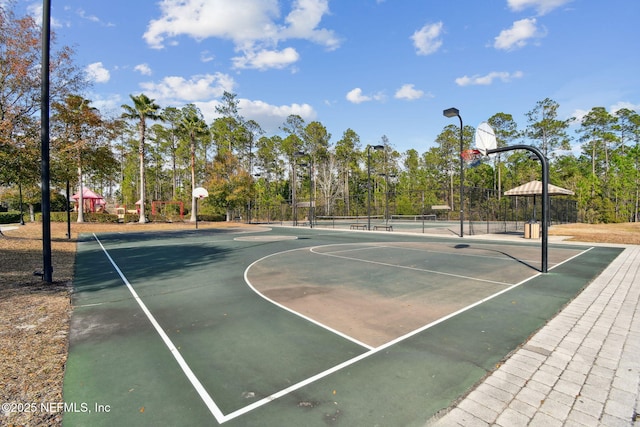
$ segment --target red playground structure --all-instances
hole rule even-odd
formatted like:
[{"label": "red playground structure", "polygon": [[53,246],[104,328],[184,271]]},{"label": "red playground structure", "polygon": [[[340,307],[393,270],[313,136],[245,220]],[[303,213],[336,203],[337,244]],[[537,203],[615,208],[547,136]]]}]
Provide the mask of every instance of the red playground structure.
[{"label": "red playground structure", "polygon": [[152,215],[156,215],[156,214],[163,205],[179,205],[179,209],[180,219],[183,220],[184,218],[184,205],[182,201],[152,201],[152,208],[151,213]]}]

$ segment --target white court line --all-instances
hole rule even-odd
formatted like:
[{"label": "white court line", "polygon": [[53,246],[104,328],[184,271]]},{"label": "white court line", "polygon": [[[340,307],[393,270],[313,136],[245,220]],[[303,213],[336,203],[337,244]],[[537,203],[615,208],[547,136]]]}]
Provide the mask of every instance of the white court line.
[{"label": "white court line", "polygon": [[[386,343],[324,371],[282,390],[275,393],[227,415],[227,421],[256,409],[270,402],[334,373],[369,357],[387,348],[422,332],[428,329],[475,307],[517,287],[543,274],[539,272],[538,273],[524,280],[459,310]],[[593,249],[592,247],[562,262],[551,268],[552,269]],[[291,252],[297,250],[303,250],[306,248],[302,248],[272,254],[261,259],[261,260],[276,255]],[[312,248],[307,248],[311,251]]]},{"label": "white court line", "polygon": [[[510,261],[511,256],[494,249],[487,245],[476,248],[472,248],[470,249],[489,251],[501,253],[504,256],[490,255],[482,255],[459,252],[455,251],[449,253],[432,249],[424,249],[412,247],[407,247],[391,245],[387,243],[380,244],[370,243],[360,243],[359,245],[364,245],[366,246],[351,249],[338,250],[322,253],[327,255],[347,252],[358,251],[377,248],[387,248],[420,252],[442,254],[448,254],[465,257],[469,257],[493,259],[508,261]],[[539,259],[520,259],[518,260],[524,263],[534,263],[539,261]],[[564,248],[556,248],[554,249],[572,251],[576,249]],[[344,244],[348,246],[352,244]],[[365,245],[374,245],[372,246],[367,246]]]},{"label": "white court line", "polygon": [[297,248],[268,255],[257,260],[250,264],[245,270],[244,275],[244,279],[247,284],[256,294],[262,298],[286,311],[287,311],[329,331],[367,349],[371,350],[373,347],[345,334],[319,322],[303,314],[289,308],[269,298],[260,292],[253,286],[248,277],[249,270],[256,264],[275,255],[280,255],[289,252],[311,250],[308,248]]},{"label": "white court line", "polygon": [[[481,255],[461,252],[460,249],[456,249],[456,252],[445,253],[448,254],[465,257],[485,258],[509,261],[510,256],[494,249],[491,249],[486,246],[480,246],[477,248],[470,247],[464,249],[491,251],[500,253],[504,256],[490,255]],[[412,251],[417,251],[442,254],[446,252],[444,252],[430,249],[426,250],[417,248],[403,247],[397,247],[395,248]],[[523,259],[519,261],[527,263],[531,263],[539,261],[539,259],[533,260]]]},{"label": "white court line", "polygon": [[[333,252],[327,253],[314,251],[317,247],[309,249],[312,253],[329,257],[332,257],[366,263],[385,266],[394,268],[411,270],[430,273],[440,275],[465,279],[467,280],[508,286],[512,286],[515,284],[512,283],[483,279],[470,276],[461,275],[433,270],[401,265],[361,259],[352,257],[337,255]],[[371,249],[377,248],[380,246],[372,246]],[[329,247],[334,245],[325,245]],[[317,246],[321,248],[325,246]],[[343,245],[349,245],[348,243]]]},{"label": "white court line", "polygon": [[102,243],[94,233],[93,235],[107,257],[125,284],[136,301],[166,345],[191,383],[209,410],[219,423],[222,423],[225,417],[222,412],[205,389],[186,362],[176,347],[148,309],[117,265],[102,244]]},{"label": "white court line", "polygon": [[[224,415],[192,371],[175,346],[147,308],[119,268],[115,263],[94,233],[94,237],[117,272],[174,357],[193,386],[218,423],[222,424],[267,404],[290,393],[369,357],[387,348],[422,332],[434,326],[473,308],[521,285],[543,274],[538,273],[516,284],[510,286],[496,293],[448,315],[375,348],[362,344],[368,351],[286,388],[231,413]],[[276,303],[257,292],[247,279],[247,273],[250,267],[261,260],[284,253],[308,249],[311,253],[314,248],[301,248],[275,253],[264,257],[251,264],[245,271],[244,275],[248,285],[259,295],[272,303],[304,318],[306,317]],[[591,247],[556,265],[552,269],[561,265],[593,249]],[[348,339],[348,337],[311,319],[306,319],[335,333]]]}]

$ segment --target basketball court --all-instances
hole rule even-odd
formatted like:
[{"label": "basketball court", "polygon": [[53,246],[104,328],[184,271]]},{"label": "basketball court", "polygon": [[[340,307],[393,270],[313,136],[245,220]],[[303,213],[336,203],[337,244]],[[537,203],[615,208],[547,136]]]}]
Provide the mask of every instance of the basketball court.
[{"label": "basketball court", "polygon": [[229,425],[233,426],[334,425],[421,425],[439,410],[449,406],[550,319],[618,255],[622,249],[563,244],[549,245],[549,273],[540,273],[540,242],[476,240],[392,232],[367,232],[338,229],[270,227],[195,229],[191,231],[85,236],[78,246],[69,354],[64,385],[65,402],[78,410],[65,412],[64,425]]}]

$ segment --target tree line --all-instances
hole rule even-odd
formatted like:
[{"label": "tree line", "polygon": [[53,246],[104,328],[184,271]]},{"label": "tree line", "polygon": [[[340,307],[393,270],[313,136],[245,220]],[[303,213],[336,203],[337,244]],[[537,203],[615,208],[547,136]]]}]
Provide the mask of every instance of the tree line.
[{"label": "tree line", "polygon": [[[63,190],[68,182],[74,189],[90,187],[105,195],[112,205],[140,206],[139,222],[147,221],[150,200],[180,201],[187,205],[191,221],[195,220],[194,187],[205,187],[210,196],[200,202],[198,213],[262,220],[275,216],[292,220],[294,215],[309,215],[312,206],[316,215],[359,215],[372,206],[373,214],[421,214],[431,205],[448,205],[454,213],[459,205],[460,165],[460,127],[452,123],[444,127],[426,152],[396,150],[392,141],[382,134],[378,144],[364,147],[356,131],[348,128],[335,140],[320,121],[307,122],[294,114],[286,119],[277,134],[267,135],[256,121],[242,117],[236,93],[224,93],[211,123],[206,122],[201,111],[193,103],[182,107],[161,106],[144,94],[132,95],[119,116],[107,117],[84,96],[89,85],[83,73],[73,61],[73,50],[65,46],[51,54],[51,187]],[[538,147],[550,161],[550,182],[574,191],[580,220],[587,222],[615,222],[638,221],[640,190],[640,117],[637,111],[625,108],[615,111],[595,106],[581,118],[562,119],[558,117],[559,103],[545,97],[526,113],[527,123],[521,128],[508,113],[498,112],[488,119],[496,134],[498,146],[525,144]],[[29,17],[16,17],[10,10],[0,9],[0,169],[1,201],[15,208],[22,200],[33,207],[38,203],[40,126],[37,115],[40,101],[39,52],[39,26]],[[496,194],[540,177],[540,164],[526,153],[518,151],[484,159],[480,165],[465,171],[465,186],[496,190]],[[462,130],[463,149],[473,147],[474,127],[466,125]],[[78,214],[78,222],[83,220],[82,208]]]}]

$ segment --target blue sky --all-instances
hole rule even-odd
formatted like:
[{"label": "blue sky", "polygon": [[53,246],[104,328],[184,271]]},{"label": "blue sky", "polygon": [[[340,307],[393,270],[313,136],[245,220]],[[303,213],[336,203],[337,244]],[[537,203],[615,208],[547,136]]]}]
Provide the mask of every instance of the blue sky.
[{"label": "blue sky", "polygon": [[[307,122],[318,120],[328,128],[334,144],[348,127],[360,134],[362,146],[379,143],[384,134],[395,149],[426,151],[445,126],[459,121],[442,117],[444,108],[458,107],[465,124],[476,126],[497,112],[511,113],[521,129],[527,125],[525,114],[547,96],[560,104],[559,118],[578,117],[597,105],[612,111],[624,107],[640,110],[640,57],[638,53],[640,0],[464,0],[460,1],[402,0],[112,0],[106,1],[52,0],[52,24],[60,44],[71,45],[76,51],[76,60],[94,82],[86,96],[106,114],[120,114],[119,105],[130,102],[129,94],[145,93],[163,107],[196,103],[210,123],[215,117],[215,106],[225,90],[237,94],[242,115],[261,124],[269,136],[276,133],[289,114],[298,114]],[[18,9],[39,15],[42,2],[18,0]]]}]

